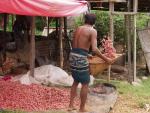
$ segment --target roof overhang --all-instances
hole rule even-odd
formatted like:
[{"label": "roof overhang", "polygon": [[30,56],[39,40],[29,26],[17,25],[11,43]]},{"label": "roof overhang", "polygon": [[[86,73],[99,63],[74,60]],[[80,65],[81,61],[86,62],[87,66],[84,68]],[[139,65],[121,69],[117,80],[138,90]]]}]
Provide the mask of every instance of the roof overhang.
[{"label": "roof overhang", "polygon": [[89,2],[126,2],[126,0],[86,0]]}]

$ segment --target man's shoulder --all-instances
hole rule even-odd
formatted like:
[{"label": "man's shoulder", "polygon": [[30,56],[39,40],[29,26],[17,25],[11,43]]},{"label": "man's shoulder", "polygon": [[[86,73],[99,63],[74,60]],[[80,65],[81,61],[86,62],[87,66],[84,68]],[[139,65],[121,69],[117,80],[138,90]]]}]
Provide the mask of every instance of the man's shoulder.
[{"label": "man's shoulder", "polygon": [[96,33],[97,33],[97,30],[95,28],[91,28],[91,32]]}]

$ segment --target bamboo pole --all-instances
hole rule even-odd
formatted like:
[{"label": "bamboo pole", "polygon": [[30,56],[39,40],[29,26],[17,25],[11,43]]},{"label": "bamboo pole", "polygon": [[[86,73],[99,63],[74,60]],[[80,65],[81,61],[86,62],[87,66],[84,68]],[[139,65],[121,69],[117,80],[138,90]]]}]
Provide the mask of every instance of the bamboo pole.
[{"label": "bamboo pole", "polygon": [[[110,22],[110,36],[113,42],[114,38],[114,28],[113,17],[112,13],[114,10],[114,2],[109,2],[109,8]],[[111,64],[108,69],[108,83],[110,80],[110,76],[111,68]]]},{"label": "bamboo pole", "polygon": [[[134,64],[133,69],[134,67],[133,71],[134,71],[133,81],[136,81],[136,36],[137,38],[136,29],[136,15],[134,15],[134,58],[133,56],[134,61],[133,66]],[[138,0],[134,0],[133,6],[133,10],[136,14],[137,11],[138,5]]]},{"label": "bamboo pole", "polygon": [[63,18],[60,18],[60,22],[59,33],[59,42],[60,46],[59,44],[60,48],[60,67],[63,68],[63,58],[64,60],[63,55],[63,33],[62,35],[63,27]]},{"label": "bamboo pole", "polygon": [[32,17],[31,30],[30,43],[30,76],[34,77],[34,73],[35,61],[35,17]]}]

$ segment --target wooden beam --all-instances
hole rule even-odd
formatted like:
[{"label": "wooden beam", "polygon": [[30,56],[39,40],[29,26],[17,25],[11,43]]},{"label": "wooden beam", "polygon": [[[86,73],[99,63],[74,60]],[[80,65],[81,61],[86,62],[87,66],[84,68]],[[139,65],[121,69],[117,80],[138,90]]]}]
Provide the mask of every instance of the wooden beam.
[{"label": "wooden beam", "polygon": [[59,34],[59,39],[60,53],[60,67],[63,68],[63,58],[64,60],[63,55],[63,33],[62,35],[63,31],[63,18],[58,19],[60,20]]},{"label": "wooden beam", "polygon": [[114,15],[136,15],[138,13],[136,12],[119,12],[113,11],[115,12],[111,12],[113,16]]},{"label": "wooden beam", "polygon": [[35,17],[32,17],[32,18],[31,22],[32,20],[31,27],[31,31],[30,44],[30,76],[34,77],[34,73],[35,63]]}]

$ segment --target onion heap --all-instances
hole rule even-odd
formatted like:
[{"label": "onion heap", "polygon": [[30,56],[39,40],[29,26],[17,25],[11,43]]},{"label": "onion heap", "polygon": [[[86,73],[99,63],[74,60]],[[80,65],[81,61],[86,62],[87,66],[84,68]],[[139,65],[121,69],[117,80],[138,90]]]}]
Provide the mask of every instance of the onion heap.
[{"label": "onion heap", "polygon": [[[48,87],[40,85],[33,84],[29,85],[24,85],[17,82],[8,81],[0,80],[0,108],[3,109],[13,110],[32,111],[42,111],[51,110],[63,109],[67,108],[69,103],[70,91],[69,89],[52,87]],[[76,98],[75,101],[75,106],[78,106],[79,104],[79,98]]]}]

